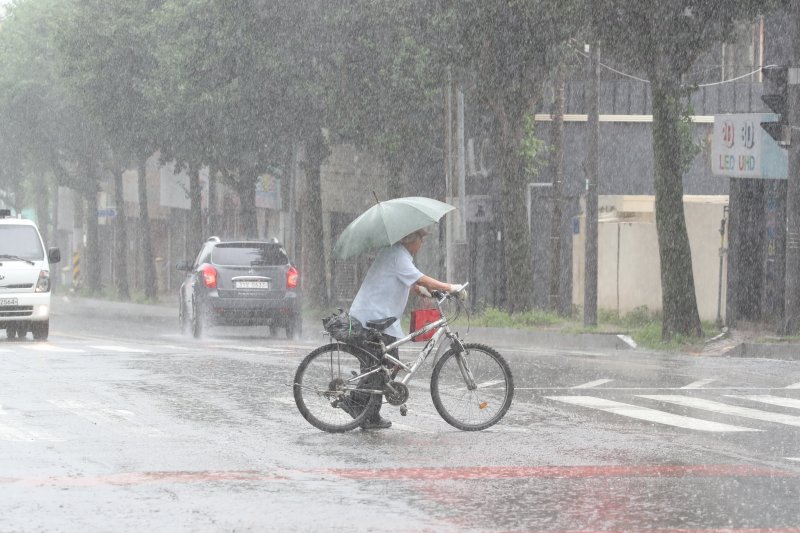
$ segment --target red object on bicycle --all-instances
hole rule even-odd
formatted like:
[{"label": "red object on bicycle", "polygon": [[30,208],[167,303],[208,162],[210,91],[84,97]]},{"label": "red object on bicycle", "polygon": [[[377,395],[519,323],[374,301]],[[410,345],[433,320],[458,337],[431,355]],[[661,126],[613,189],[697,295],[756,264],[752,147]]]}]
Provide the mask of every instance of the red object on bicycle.
[{"label": "red object on bicycle", "polygon": [[[439,310],[434,308],[435,309],[424,309],[412,310],[410,324],[411,333],[420,329],[427,325],[440,319],[441,317]],[[415,342],[424,342],[432,338],[438,328],[435,328],[424,334],[417,336],[412,339]]]}]

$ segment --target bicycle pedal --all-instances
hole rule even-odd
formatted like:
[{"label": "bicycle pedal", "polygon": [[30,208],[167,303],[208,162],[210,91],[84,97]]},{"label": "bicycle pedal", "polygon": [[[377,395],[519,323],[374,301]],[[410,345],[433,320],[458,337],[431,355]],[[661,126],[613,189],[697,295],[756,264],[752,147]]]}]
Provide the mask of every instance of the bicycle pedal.
[{"label": "bicycle pedal", "polygon": [[404,405],[400,407],[400,412],[401,416],[407,416],[408,408]]}]

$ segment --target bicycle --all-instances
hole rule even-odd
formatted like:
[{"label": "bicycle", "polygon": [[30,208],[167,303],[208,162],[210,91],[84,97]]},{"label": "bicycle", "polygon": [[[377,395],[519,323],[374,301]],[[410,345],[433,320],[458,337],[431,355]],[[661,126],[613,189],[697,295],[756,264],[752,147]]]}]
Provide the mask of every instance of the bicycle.
[{"label": "bicycle", "polygon": [[[432,295],[440,315],[439,319],[388,345],[383,342],[381,332],[395,321],[394,317],[365,323],[366,341],[359,343],[341,341],[332,336],[332,342],[313,350],[300,364],[295,374],[293,389],[295,402],[302,416],[312,425],[321,430],[335,433],[349,431],[361,425],[370,410],[384,400],[391,405],[399,406],[401,415],[407,415],[408,383],[434,350],[438,358],[433,364],[430,386],[430,393],[437,412],[449,424],[463,431],[477,431],[491,427],[502,419],[512,404],[514,389],[512,372],[504,358],[495,349],[482,344],[462,342],[457,333],[450,330],[449,323],[457,318],[465,307],[455,294],[433,291]],[[433,334],[410,366],[388,352],[434,330]],[[443,304],[451,299],[457,302],[457,312],[451,320],[445,315]],[[383,389],[375,388],[377,383],[383,383]]]}]

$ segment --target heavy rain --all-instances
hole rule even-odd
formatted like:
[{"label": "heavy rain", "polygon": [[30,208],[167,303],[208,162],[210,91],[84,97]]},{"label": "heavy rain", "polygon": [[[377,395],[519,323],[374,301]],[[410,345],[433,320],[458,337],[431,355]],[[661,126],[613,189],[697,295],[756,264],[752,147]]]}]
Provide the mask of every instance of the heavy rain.
[{"label": "heavy rain", "polygon": [[0,0],[0,531],[800,531],[800,49],[800,2],[777,0]]}]

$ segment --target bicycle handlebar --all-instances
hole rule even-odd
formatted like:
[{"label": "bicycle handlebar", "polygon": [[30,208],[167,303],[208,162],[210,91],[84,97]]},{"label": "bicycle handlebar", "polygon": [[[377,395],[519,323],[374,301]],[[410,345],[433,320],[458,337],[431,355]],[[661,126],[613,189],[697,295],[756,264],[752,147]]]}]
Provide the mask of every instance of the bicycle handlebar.
[{"label": "bicycle handlebar", "polygon": [[469,284],[469,282],[465,282],[462,286],[461,290],[455,292],[441,291],[437,290],[431,291],[431,295],[435,298],[442,300],[443,299],[449,298],[454,296],[465,289]]}]

